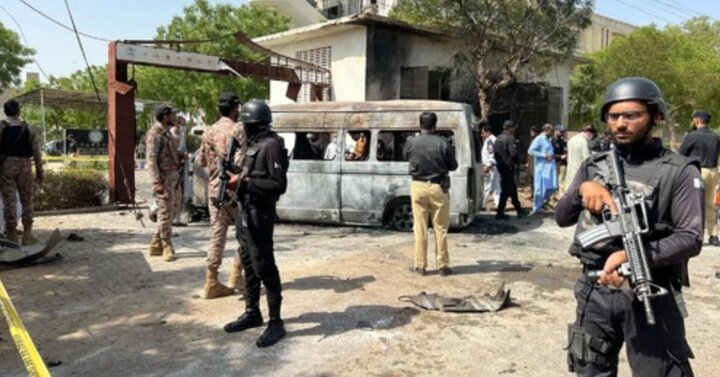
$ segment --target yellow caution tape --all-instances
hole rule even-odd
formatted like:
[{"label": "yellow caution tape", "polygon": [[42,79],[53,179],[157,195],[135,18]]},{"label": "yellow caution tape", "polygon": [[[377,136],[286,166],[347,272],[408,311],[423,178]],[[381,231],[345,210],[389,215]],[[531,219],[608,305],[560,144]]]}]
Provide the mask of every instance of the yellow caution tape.
[{"label": "yellow caution tape", "polygon": [[68,156],[43,156],[43,161],[89,161],[108,162],[108,156],[78,156],[74,157]]},{"label": "yellow caution tape", "polygon": [[17,349],[25,366],[29,376],[38,377],[49,377],[51,376],[45,364],[37,350],[29,334],[25,328],[17,312],[14,307],[4,286],[0,279],[0,301],[1,307]]},{"label": "yellow caution tape", "polygon": [[[41,158],[45,161],[85,161],[102,162],[106,162],[109,160],[107,156],[77,156],[73,157],[69,156],[44,156]],[[144,159],[136,159],[135,162],[144,162]]]}]

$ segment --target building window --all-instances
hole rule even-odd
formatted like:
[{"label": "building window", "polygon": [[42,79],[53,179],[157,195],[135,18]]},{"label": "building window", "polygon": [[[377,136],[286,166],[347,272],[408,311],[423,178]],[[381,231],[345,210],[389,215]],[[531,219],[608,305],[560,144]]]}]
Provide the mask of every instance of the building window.
[{"label": "building window", "polygon": [[448,100],[450,95],[450,83],[451,73],[450,69],[443,67],[439,67],[431,70],[427,67],[401,67],[401,88],[400,99],[425,99]]},{"label": "building window", "polygon": [[401,67],[401,88],[400,99],[427,99],[429,76],[429,71],[427,67]]},{"label": "building window", "polygon": [[[317,66],[328,69],[331,69],[332,56],[332,47],[330,46],[296,52],[295,58]],[[310,102],[310,89],[311,85],[304,83],[298,97],[298,103],[303,103]],[[299,73],[300,78],[303,82],[314,81],[318,81],[318,78],[310,76],[317,74],[315,72],[304,70],[300,70]],[[323,100],[329,100],[330,94],[329,88],[323,90]]]},{"label": "building window", "polygon": [[429,83],[428,99],[441,100],[448,100],[450,95],[450,89],[451,69],[442,67],[434,69],[429,72]]}]

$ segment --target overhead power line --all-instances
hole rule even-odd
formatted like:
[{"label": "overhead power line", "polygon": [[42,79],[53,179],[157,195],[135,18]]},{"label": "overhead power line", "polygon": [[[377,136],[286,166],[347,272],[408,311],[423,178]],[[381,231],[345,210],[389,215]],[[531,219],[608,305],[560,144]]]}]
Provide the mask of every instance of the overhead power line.
[{"label": "overhead power line", "polygon": [[616,0],[619,2],[629,7],[638,11],[654,18],[662,20],[670,24],[673,24],[674,22],[667,19],[663,17],[659,16],[656,15],[646,11],[639,7],[637,7],[629,3],[622,0]]},{"label": "overhead power line", "polygon": [[95,36],[85,33],[77,31],[76,29],[66,25],[43,12],[30,4],[24,0],[17,0],[38,14],[57,25],[65,29],[88,38],[104,42],[109,42],[112,40],[104,38]]},{"label": "overhead power line", "polygon": [[93,87],[99,104],[103,102],[102,101],[99,90],[96,83],[91,67],[89,63],[78,31],[68,2],[69,1],[65,0],[64,1],[72,26],[74,32],[86,66]]},{"label": "overhead power line", "polygon": [[671,3],[682,8],[686,11],[692,13],[697,16],[708,16],[700,12],[699,12],[690,8],[688,8],[686,4],[681,4],[678,2],[674,0],[665,0],[662,2]]},{"label": "overhead power line", "polygon": [[657,10],[678,18],[681,20],[687,19],[689,17],[693,17],[686,14],[679,13],[678,11],[668,7],[654,0],[641,0],[647,4],[653,8],[648,8],[650,9]]},{"label": "overhead power line", "polygon": [[[0,4],[0,9],[2,9],[11,19],[15,24],[17,27],[20,34],[24,41],[25,45],[29,46],[29,44],[22,28],[18,21],[16,20],[12,14],[6,8],[1,5]],[[48,81],[50,81],[48,76],[37,60],[36,60],[34,56],[31,58],[43,76]]]},{"label": "overhead power line", "polygon": [[709,19],[717,21],[718,19],[709,15],[699,12],[681,5],[673,1],[671,2],[668,0],[653,0],[653,1],[666,6],[677,10],[686,14],[691,17],[708,17]]}]

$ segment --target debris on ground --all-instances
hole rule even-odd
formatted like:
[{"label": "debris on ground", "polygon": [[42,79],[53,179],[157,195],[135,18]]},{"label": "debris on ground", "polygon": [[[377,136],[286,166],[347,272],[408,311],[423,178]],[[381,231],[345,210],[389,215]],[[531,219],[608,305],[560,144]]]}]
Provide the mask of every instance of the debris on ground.
[{"label": "debris on ground", "polygon": [[517,233],[520,229],[514,225],[505,222],[501,222],[493,220],[487,219],[477,218],[471,225],[469,229],[470,232],[485,235],[490,235],[513,234]]},{"label": "debris on ground", "polygon": [[509,305],[510,301],[510,289],[505,287],[504,282],[493,297],[487,295],[481,296],[468,296],[461,298],[447,297],[436,294],[428,294],[424,292],[414,296],[401,296],[399,301],[408,302],[427,310],[438,310],[444,312],[495,312]]},{"label": "debris on ground", "polygon": [[84,241],[84,237],[78,235],[77,233],[72,232],[68,234],[68,235],[66,238],[67,241],[74,242],[80,242]]}]

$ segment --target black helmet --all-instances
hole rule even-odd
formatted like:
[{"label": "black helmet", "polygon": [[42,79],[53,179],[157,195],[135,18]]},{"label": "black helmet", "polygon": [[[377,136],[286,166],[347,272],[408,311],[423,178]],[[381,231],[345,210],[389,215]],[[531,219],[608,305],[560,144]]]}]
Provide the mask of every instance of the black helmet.
[{"label": "black helmet", "polygon": [[268,105],[261,101],[254,100],[246,103],[242,106],[240,117],[241,122],[245,125],[266,124],[272,123],[272,114]]},{"label": "black helmet", "polygon": [[241,103],[239,98],[235,93],[231,92],[225,92],[219,95],[218,106],[221,107],[226,107],[231,108],[240,104]]},{"label": "black helmet", "polygon": [[620,79],[611,84],[607,89],[601,111],[601,121],[606,122],[607,111],[612,104],[617,102],[629,100],[637,100],[644,101],[651,109],[656,111],[664,116],[668,114],[667,106],[659,87],[652,81],[646,78],[640,77],[629,77]]}]

